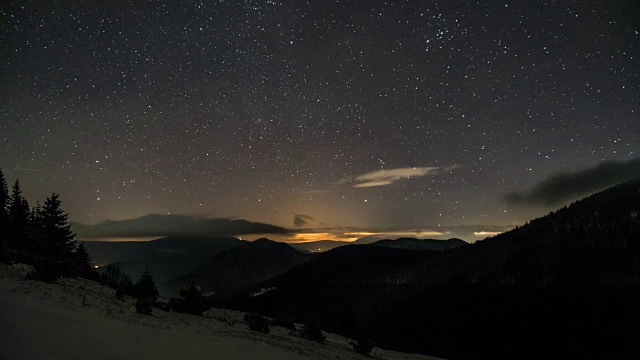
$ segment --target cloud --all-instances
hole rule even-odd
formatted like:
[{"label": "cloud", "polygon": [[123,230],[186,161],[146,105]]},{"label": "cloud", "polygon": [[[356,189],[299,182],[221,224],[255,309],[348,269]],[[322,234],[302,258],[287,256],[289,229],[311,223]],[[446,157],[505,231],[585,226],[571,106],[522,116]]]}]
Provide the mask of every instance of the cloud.
[{"label": "cloud", "polygon": [[535,186],[529,192],[514,192],[506,194],[505,198],[508,203],[514,205],[533,205],[552,206],[562,204],[610,187],[627,180],[640,177],[640,158],[636,158],[625,162],[603,162],[593,167],[579,171],[568,173],[562,173],[551,176]]},{"label": "cloud", "polygon": [[454,165],[453,166],[443,167],[415,167],[407,168],[383,169],[370,172],[356,176],[354,179],[357,183],[353,186],[358,188],[384,186],[392,184],[400,180],[415,177],[420,177],[428,175],[435,175],[445,173],[460,166]]},{"label": "cloud", "polygon": [[384,180],[382,181],[371,181],[358,184],[356,184],[353,186],[359,188],[370,187],[383,186],[392,184],[395,181],[388,180]]},{"label": "cloud", "polygon": [[86,225],[78,223],[72,223],[72,229],[80,238],[103,237],[138,237],[161,236],[197,236],[262,234],[287,234],[291,232],[287,229],[279,226],[238,219],[218,218],[205,218],[183,215],[170,215],[150,214],[138,218],[125,220],[109,221],[93,225]]},{"label": "cloud", "polygon": [[313,221],[315,219],[314,218],[308,215],[302,214],[295,214],[294,217],[293,222],[294,226],[298,227],[306,225],[309,221]]}]

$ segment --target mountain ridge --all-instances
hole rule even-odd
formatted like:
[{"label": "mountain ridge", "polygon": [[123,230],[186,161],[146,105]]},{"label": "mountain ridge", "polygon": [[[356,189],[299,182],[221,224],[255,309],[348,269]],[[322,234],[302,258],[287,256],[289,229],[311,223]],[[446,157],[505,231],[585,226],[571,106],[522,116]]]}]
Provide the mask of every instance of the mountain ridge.
[{"label": "mountain ridge", "polygon": [[[376,250],[374,246],[345,246],[334,249],[256,286],[273,290],[259,297],[250,297],[241,294],[228,298],[224,305],[231,308],[299,319],[314,318],[328,330],[347,335],[360,331],[367,331],[374,341],[399,350],[432,354],[452,358],[513,358],[520,348],[531,347],[528,339],[540,338],[543,342],[526,354],[524,358],[538,358],[556,348],[566,357],[581,356],[589,358],[611,354],[611,347],[619,348],[620,359],[629,354],[640,354],[631,334],[640,336],[640,316],[636,305],[640,300],[640,234],[640,178],[595,194],[503,234],[469,245],[445,251],[410,251],[399,249]],[[474,329],[475,337],[462,339],[455,335]],[[499,331],[489,334],[479,324],[490,324]],[[488,346],[497,337],[503,339],[501,348]],[[609,333],[604,336],[594,323],[605,327]],[[553,328],[542,330],[545,323],[554,324]],[[574,348],[574,343],[587,344],[581,349]]]},{"label": "mountain ridge", "polygon": [[261,238],[231,249],[210,255],[195,266],[193,270],[184,276],[173,279],[162,285],[170,293],[177,293],[179,289],[185,286],[191,281],[197,280],[198,285],[208,292],[214,292],[218,295],[264,280],[283,272],[294,266],[312,258],[313,254],[305,254],[295,249],[288,244],[274,241],[265,238]]}]

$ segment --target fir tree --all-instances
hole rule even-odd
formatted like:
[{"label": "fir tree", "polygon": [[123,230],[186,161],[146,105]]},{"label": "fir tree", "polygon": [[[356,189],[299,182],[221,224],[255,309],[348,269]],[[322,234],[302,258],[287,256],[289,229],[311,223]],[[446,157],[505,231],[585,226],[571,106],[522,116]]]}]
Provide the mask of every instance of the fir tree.
[{"label": "fir tree", "polygon": [[152,315],[152,307],[157,301],[159,295],[154,281],[151,274],[147,268],[142,274],[140,278],[135,285],[136,299],[137,297],[136,306],[136,312],[146,315]]},{"label": "fir tree", "polygon": [[41,246],[42,251],[35,265],[35,272],[31,277],[48,281],[53,281],[60,276],[75,276],[74,262],[75,239],[74,241],[75,234],[71,231],[70,226],[67,222],[67,216],[61,208],[61,203],[57,194],[53,193],[50,197],[47,198],[41,210],[42,232],[40,236]]},{"label": "fir tree", "polygon": [[10,226],[8,210],[9,199],[9,195],[7,183],[3,173],[0,168],[0,263],[10,263],[10,256],[9,249],[7,244],[10,233],[9,224]]},{"label": "fir tree", "polygon": [[30,209],[27,200],[23,197],[21,187],[18,179],[15,180],[8,203],[8,212],[10,225],[9,228],[10,233],[7,240],[7,244],[11,249],[19,251],[26,251],[29,247],[27,244],[27,235],[29,224]]},{"label": "fir tree", "polygon": [[96,279],[96,274],[91,264],[92,262],[91,258],[86,248],[82,242],[77,247],[74,253],[75,268],[78,276],[87,279]]},{"label": "fir tree", "polygon": [[40,205],[39,201],[37,201],[35,206],[31,208],[29,216],[29,222],[26,235],[25,251],[26,251],[37,257],[41,255],[42,249],[41,237],[44,231],[43,228],[43,219],[42,208]]},{"label": "fir tree", "polygon": [[145,269],[135,286],[136,288],[136,296],[138,299],[145,298],[150,300],[151,304],[155,304],[159,295],[157,288],[151,274],[148,269]]}]

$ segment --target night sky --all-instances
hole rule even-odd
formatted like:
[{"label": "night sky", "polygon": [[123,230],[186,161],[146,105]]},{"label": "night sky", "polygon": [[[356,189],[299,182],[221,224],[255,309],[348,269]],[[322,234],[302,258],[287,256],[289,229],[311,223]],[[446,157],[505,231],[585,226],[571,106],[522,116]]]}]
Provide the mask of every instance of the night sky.
[{"label": "night sky", "polygon": [[536,191],[567,176],[596,190],[637,173],[640,142],[640,3],[634,1],[246,1],[162,2],[23,1],[2,5],[0,167],[11,184],[18,177],[31,204],[56,191],[72,221],[90,224],[138,217],[151,213],[244,219],[293,228],[290,239],[353,237],[342,233],[423,231],[419,236],[441,238],[457,236],[469,241],[521,224],[583,194],[564,196],[560,185],[557,201],[535,202]]}]

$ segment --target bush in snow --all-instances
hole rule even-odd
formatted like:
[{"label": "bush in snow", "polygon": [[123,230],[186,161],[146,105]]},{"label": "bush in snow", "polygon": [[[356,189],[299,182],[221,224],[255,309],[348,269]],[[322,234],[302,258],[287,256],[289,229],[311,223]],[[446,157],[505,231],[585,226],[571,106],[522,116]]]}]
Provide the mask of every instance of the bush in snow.
[{"label": "bush in snow", "polygon": [[149,297],[138,297],[136,303],[136,312],[144,315],[151,315],[152,313],[152,299]]},{"label": "bush in snow", "polygon": [[173,310],[180,312],[188,313],[198,315],[200,315],[208,309],[208,305],[201,289],[192,281],[187,288],[180,290],[181,299],[171,299],[170,303]]},{"label": "bush in snow", "polygon": [[268,319],[258,314],[252,313],[246,313],[244,316],[244,321],[248,324],[250,329],[254,331],[257,331],[268,334],[270,332],[269,323]]},{"label": "bush in snow", "polygon": [[53,283],[62,275],[60,270],[61,265],[53,260],[48,258],[40,258],[35,260],[33,269],[27,276],[28,279],[49,282]]},{"label": "bush in snow", "polygon": [[314,322],[310,322],[303,325],[301,335],[304,338],[321,343],[326,339],[326,335],[322,331],[318,324]]},{"label": "bush in snow", "polygon": [[116,266],[112,264],[110,264],[105,267],[101,269],[100,282],[114,289],[121,290],[124,296],[125,295],[135,296],[135,286],[131,278]]},{"label": "bush in snow", "polygon": [[359,337],[354,341],[350,342],[351,347],[352,345],[353,350],[359,353],[366,355],[370,354],[373,348],[373,346],[372,342],[368,339],[364,337]]},{"label": "bush in snow", "polygon": [[125,292],[124,288],[120,287],[119,286],[116,290],[116,298],[121,301],[124,301]]},{"label": "bush in snow", "polygon": [[165,311],[167,312],[171,310],[171,304],[168,302],[158,300],[156,303],[155,307],[160,310]]},{"label": "bush in snow", "polygon": [[290,320],[286,318],[274,318],[276,319],[272,319],[270,325],[275,326],[277,326],[285,328],[291,330],[292,333],[296,333],[297,329],[294,323]]}]

